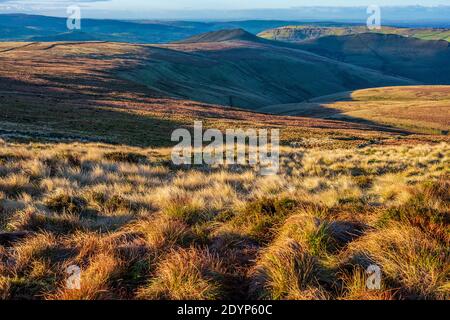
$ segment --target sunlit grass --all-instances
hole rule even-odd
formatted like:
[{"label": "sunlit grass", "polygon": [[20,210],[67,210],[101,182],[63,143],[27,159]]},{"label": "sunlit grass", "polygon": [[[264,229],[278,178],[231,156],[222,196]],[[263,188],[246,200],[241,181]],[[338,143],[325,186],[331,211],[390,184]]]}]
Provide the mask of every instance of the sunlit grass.
[{"label": "sunlit grass", "polygon": [[[0,238],[0,294],[1,298],[52,299],[213,299],[233,297],[267,299],[405,299],[413,298],[449,299],[448,268],[450,258],[448,250],[449,170],[449,144],[417,144],[324,150],[320,148],[282,146],[280,174],[263,178],[254,168],[246,167],[237,172],[231,167],[178,169],[160,159],[168,159],[168,149],[147,149],[101,144],[24,144],[3,142],[0,146],[0,227],[5,237]],[[380,265],[383,274],[381,291],[370,291],[365,286],[365,268],[370,264]],[[81,290],[70,290],[65,287],[66,268],[72,264],[82,269]]]}]

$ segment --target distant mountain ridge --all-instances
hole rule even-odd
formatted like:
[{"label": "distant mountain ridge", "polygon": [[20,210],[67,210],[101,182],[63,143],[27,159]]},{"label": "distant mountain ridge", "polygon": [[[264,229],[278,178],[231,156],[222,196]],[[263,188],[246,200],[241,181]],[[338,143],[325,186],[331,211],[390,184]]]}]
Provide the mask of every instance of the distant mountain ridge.
[{"label": "distant mountain ridge", "polygon": [[357,34],[373,32],[371,33],[393,34],[417,38],[425,40],[443,40],[450,41],[450,29],[440,28],[406,28],[384,27],[380,29],[369,30],[366,26],[329,27],[309,25],[293,25],[291,26],[285,26],[273,29],[266,30],[258,34],[260,37],[272,40],[291,42],[298,42],[315,39],[327,36],[339,36]]},{"label": "distant mountain ridge", "polygon": [[[98,41],[107,41],[137,43],[165,43],[182,40],[203,33],[213,32],[225,29],[242,29],[254,35],[260,34],[261,37],[273,40],[289,41],[296,41],[301,32],[320,33],[324,35],[337,35],[333,30],[348,29],[356,30],[362,27],[360,23],[351,22],[319,20],[315,21],[308,20],[298,21],[294,19],[282,20],[247,20],[202,22],[198,21],[136,20],[90,19],[82,19],[81,30],[71,31],[67,29],[66,18],[21,14],[0,14],[0,41],[85,41],[89,40]],[[400,34],[410,36],[410,30],[417,32],[418,37],[426,39],[443,39],[450,35],[445,32],[439,33],[434,29],[420,29],[390,28],[386,27],[385,30],[402,30]],[[299,30],[293,30],[294,36],[290,39],[292,31],[286,36],[286,30],[291,30],[293,25]],[[341,36],[344,33],[336,33]],[[300,38],[312,38],[303,36]]]},{"label": "distant mountain ridge", "polygon": [[225,29],[244,29],[250,33],[256,34],[265,30],[290,24],[294,22],[273,20],[262,21],[250,20],[246,21],[212,22],[174,21],[160,21],[148,20],[128,21],[105,19],[82,19],[81,24],[81,30],[71,31],[67,29],[65,18],[20,14],[0,14],[0,41],[78,41],[93,40],[138,43],[165,43],[182,40],[197,34]]}]

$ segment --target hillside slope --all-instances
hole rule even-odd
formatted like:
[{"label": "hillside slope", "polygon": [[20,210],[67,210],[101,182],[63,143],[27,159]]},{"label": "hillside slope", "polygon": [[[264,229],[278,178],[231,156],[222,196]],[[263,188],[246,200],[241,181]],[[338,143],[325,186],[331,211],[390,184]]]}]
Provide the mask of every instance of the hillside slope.
[{"label": "hillside slope", "polygon": [[185,43],[178,43],[156,47],[147,47],[147,54],[137,68],[119,73],[126,79],[142,84],[164,95],[223,105],[253,109],[267,105],[296,102],[320,96],[338,92],[370,87],[414,84],[414,81],[384,75],[379,72],[339,62],[300,50],[296,46],[264,40],[242,31],[230,30],[229,32],[209,33],[189,40]]},{"label": "hillside slope", "polygon": [[443,40],[450,41],[450,29],[440,28],[407,28],[383,27],[379,30],[375,30],[371,31],[365,26],[328,27],[311,25],[294,25],[265,30],[257,35],[266,39],[290,42],[297,42],[315,39],[327,36],[339,36],[357,34],[366,33],[370,32],[384,34],[392,34],[416,38],[424,40]]},{"label": "hillside slope", "polygon": [[450,86],[411,86],[407,87],[375,88],[342,93],[314,99],[306,103],[271,106],[259,109],[258,111],[286,115],[293,115],[326,119],[333,119],[348,120],[358,122],[366,122],[424,133],[448,134],[450,127]]},{"label": "hillside slope", "polygon": [[[171,131],[181,127],[190,128],[196,120],[202,119],[205,128],[281,128],[281,142],[302,141],[302,144],[328,146],[335,145],[350,146],[349,142],[342,140],[342,136],[352,136],[351,145],[365,144],[376,138],[396,143],[398,132],[386,131],[381,132],[367,124],[358,124],[341,121],[260,114],[239,109],[202,103],[195,101],[170,97],[141,84],[118,77],[118,74],[130,72],[148,64],[151,59],[171,59],[190,63],[195,55],[161,48],[115,43],[93,42],[69,42],[65,43],[0,43],[0,139],[32,141],[89,141],[150,147],[172,146]],[[417,137],[410,137],[414,142]]]},{"label": "hillside slope", "polygon": [[340,61],[379,71],[386,74],[405,77],[411,79],[416,80],[425,84],[450,84],[450,43],[445,41],[427,41],[413,38],[409,38],[396,35],[389,35],[365,33],[345,36],[330,36],[304,42],[298,45],[304,50]]}]

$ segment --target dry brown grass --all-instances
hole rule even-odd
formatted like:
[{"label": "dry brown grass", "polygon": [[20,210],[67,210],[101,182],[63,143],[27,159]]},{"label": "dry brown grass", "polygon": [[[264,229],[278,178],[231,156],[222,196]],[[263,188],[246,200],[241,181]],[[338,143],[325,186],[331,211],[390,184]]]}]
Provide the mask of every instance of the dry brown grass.
[{"label": "dry brown grass", "polygon": [[441,134],[447,135],[449,130],[450,86],[409,86],[407,87],[393,87],[366,89],[343,93],[312,99],[306,103],[291,104],[263,107],[261,111],[287,115],[310,116],[326,119],[346,119],[358,122],[368,121],[381,126],[389,126],[414,132]]},{"label": "dry brown grass", "polygon": [[449,284],[449,260],[448,243],[442,243],[413,227],[403,223],[396,223],[385,228],[371,232],[349,246],[350,255],[352,258],[370,261],[375,264],[379,265],[382,269],[387,281],[391,281],[393,286],[398,288],[398,295],[408,298],[448,299],[450,297]]},{"label": "dry brown grass", "polygon": [[322,270],[316,258],[312,255],[296,241],[291,239],[282,242],[278,242],[271,246],[262,255],[252,275],[253,280],[250,289],[250,293],[254,298],[263,299],[276,299],[305,300],[318,299],[322,300],[327,298],[327,293],[320,285],[320,279]]},{"label": "dry brown grass", "polygon": [[[245,167],[238,171],[230,167],[177,169],[167,163],[168,149],[146,149],[100,144],[26,144],[3,142],[0,146],[0,235],[22,232],[14,240],[0,242],[0,296],[5,299],[224,299],[236,297],[270,299],[449,299],[449,146],[445,143],[335,149],[331,152],[322,149],[282,146],[281,151],[281,170],[279,176],[261,177],[253,168]],[[367,290],[365,268],[374,263],[382,267],[382,290]],[[66,267],[77,265],[82,269],[81,290],[66,289]]]},{"label": "dry brown grass", "polygon": [[225,269],[218,257],[205,250],[192,248],[188,249],[180,249],[177,251],[168,252],[166,259],[162,260],[158,266],[154,276],[147,285],[138,292],[138,297],[142,299],[159,299],[182,300],[214,300],[224,298],[223,277]]}]

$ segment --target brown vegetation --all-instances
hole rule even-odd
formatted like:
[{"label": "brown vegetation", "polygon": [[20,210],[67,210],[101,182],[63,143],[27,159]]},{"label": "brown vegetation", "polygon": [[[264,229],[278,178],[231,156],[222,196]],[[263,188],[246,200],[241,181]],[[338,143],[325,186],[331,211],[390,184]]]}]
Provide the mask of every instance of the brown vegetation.
[{"label": "brown vegetation", "polygon": [[[331,153],[326,150],[283,147],[281,175],[262,178],[250,167],[235,173],[233,168],[207,168],[202,166],[184,170],[165,165],[166,149],[144,149],[97,144],[28,144],[4,143],[1,147],[0,221],[3,234],[11,237],[0,244],[0,295],[6,299],[227,299],[231,298],[286,299],[449,299],[449,162],[450,150],[448,144],[427,145],[373,146],[356,149],[336,149]],[[370,264],[378,264],[382,270],[382,289],[367,290],[365,269]],[[67,266],[78,265],[82,271],[80,291],[66,288]]]}]

